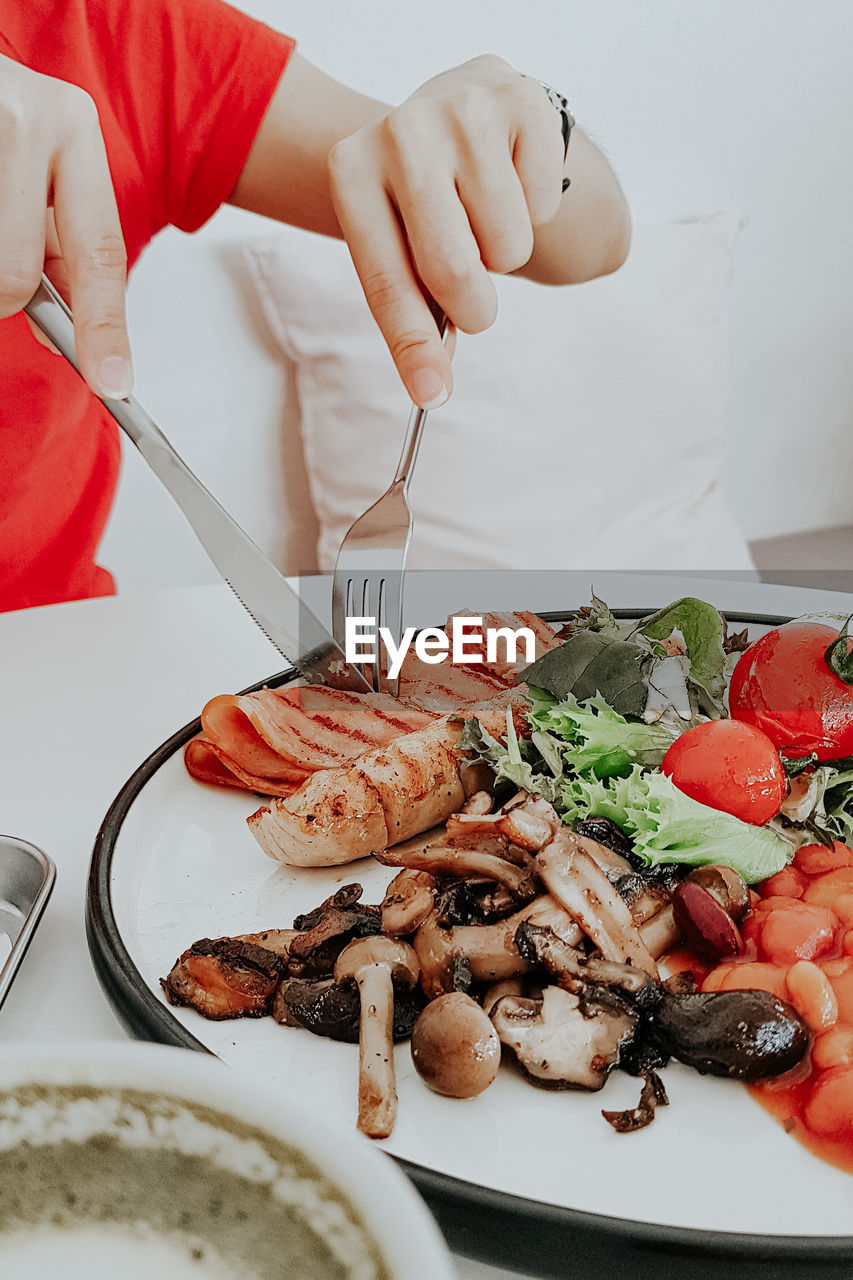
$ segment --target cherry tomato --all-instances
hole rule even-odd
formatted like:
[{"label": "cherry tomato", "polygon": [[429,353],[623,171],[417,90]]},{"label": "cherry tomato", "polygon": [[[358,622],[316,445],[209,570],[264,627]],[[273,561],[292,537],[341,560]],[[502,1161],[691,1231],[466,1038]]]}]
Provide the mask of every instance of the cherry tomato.
[{"label": "cherry tomato", "polygon": [[817,623],[792,622],[766,633],[743,653],[733,673],[729,693],[730,712],[733,718],[760,728],[787,755],[798,757],[814,752],[820,761],[853,754],[853,688],[832,669],[826,657],[828,647],[839,640],[841,634],[832,627]]},{"label": "cherry tomato", "polygon": [[787,792],[785,773],[777,749],[764,733],[750,725],[732,720],[716,720],[694,726],[679,737],[668,750],[662,762],[662,770],[681,791],[705,805],[731,814],[749,823],[762,824],[777,814]]}]

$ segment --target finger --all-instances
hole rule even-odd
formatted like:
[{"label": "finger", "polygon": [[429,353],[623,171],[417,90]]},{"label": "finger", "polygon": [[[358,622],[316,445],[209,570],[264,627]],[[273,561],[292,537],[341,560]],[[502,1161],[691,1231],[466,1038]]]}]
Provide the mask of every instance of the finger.
[{"label": "finger", "polygon": [[[52,209],[47,209],[45,223],[44,272],[66,301],[70,301],[64,276],[64,262],[57,256],[59,252]],[[26,316],[26,321],[33,335],[38,342],[54,354],[60,355],[59,350],[37,325]]]},{"label": "finger", "polygon": [[61,256],[45,258],[44,273],[48,278],[67,305],[71,306],[71,287],[67,264]]},{"label": "finger", "polygon": [[524,193],[533,227],[543,225],[556,216],[560,206],[565,155],[561,118],[538,81],[521,77],[516,90],[521,123],[516,132],[512,155],[513,161]]},{"label": "finger", "polygon": [[33,174],[31,164],[15,138],[0,139],[0,174],[2,178],[2,199],[0,203],[0,319],[19,313],[35,292],[40,280],[44,255],[44,232],[48,179],[46,172]]},{"label": "finger", "polygon": [[126,252],[106,155],[95,108],[84,105],[67,142],[54,160],[54,208],[57,234],[68,275],[75,326],[75,337],[80,371],[98,395],[116,400],[130,394],[133,378],[125,315]]},{"label": "finger", "polygon": [[484,264],[489,271],[505,274],[518,270],[529,260],[533,250],[534,236],[530,213],[525,193],[510,155],[507,151],[501,164],[490,163],[472,155],[467,163],[463,164],[457,177],[457,186]]},{"label": "finger", "polygon": [[68,272],[68,268],[62,253],[56,229],[55,217],[53,208],[48,208],[46,220],[45,251],[44,271],[67,305],[71,305],[70,283]]},{"label": "finger", "polygon": [[391,195],[402,219],[409,248],[419,279],[456,326],[464,332],[475,333],[490,327],[497,313],[497,296],[481,256],[481,251],[451,172],[447,172],[446,180],[432,178],[428,185],[421,180],[413,181],[411,173],[391,177]]},{"label": "finger", "polygon": [[332,187],[336,213],[371,310],[384,337],[399,373],[413,401],[427,409],[436,408],[448,398],[453,388],[449,356],[441,342],[435,322],[416,277],[399,220],[387,194],[380,185],[367,184],[357,190],[358,168],[350,175],[339,161],[332,164]]}]

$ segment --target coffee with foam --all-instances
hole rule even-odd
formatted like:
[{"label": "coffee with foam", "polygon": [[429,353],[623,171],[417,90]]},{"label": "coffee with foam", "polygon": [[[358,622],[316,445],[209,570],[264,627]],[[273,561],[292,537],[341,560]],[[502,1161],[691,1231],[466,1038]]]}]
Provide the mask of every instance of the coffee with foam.
[{"label": "coffee with foam", "polygon": [[300,1150],[232,1117],[176,1098],[134,1090],[116,1090],[51,1084],[26,1086],[0,1093],[0,1272],[21,1278],[55,1273],[95,1280],[120,1275],[126,1280],[278,1280],[391,1280],[377,1245],[345,1196]]}]

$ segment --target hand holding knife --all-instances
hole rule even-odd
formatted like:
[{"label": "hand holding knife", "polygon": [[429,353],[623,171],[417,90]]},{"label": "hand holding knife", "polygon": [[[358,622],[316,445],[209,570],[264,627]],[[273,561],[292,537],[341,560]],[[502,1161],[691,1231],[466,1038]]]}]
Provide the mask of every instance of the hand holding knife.
[{"label": "hand holding knife", "polygon": [[[341,647],[269,559],[199,481],[139,403],[132,396],[123,400],[103,400],[104,406],[128,436],[178,504],[209,557],[249,614],[275,647],[311,683],[364,692],[370,689],[359,669],[347,661]],[[44,275],[37,291],[25,308],[26,313],[78,372],[72,315],[69,308]]]}]

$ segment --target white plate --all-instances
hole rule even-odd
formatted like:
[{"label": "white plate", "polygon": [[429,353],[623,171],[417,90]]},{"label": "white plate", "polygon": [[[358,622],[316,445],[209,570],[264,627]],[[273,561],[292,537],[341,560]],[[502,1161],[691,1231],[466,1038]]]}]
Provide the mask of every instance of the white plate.
[{"label": "white plate", "polygon": [[[853,1259],[853,1233],[853,1177],[818,1160],[785,1133],[737,1083],[706,1078],[675,1064],[663,1073],[671,1103],[644,1132],[619,1136],[601,1117],[600,1110],[636,1105],[640,1082],[616,1072],[600,1094],[541,1091],[507,1068],[485,1094],[472,1101],[447,1100],[430,1092],[417,1077],[406,1043],[395,1050],[400,1101],[397,1125],[385,1149],[423,1173],[425,1182],[480,1207],[499,1206],[554,1222],[578,1223],[577,1213],[618,1219],[630,1234],[684,1245],[687,1231],[738,1233],[741,1248],[773,1245],[756,1237],[809,1238],[798,1243],[815,1256],[848,1244]],[[249,833],[244,819],[258,807],[258,798],[198,784],[186,774],[179,748],[197,726],[188,726],[162,747],[129,781],[107,818],[95,849],[88,904],[90,943],[101,980],[121,1015],[136,1034],[206,1047],[229,1064],[276,1083],[288,1097],[299,1097],[349,1125],[355,1124],[357,1049],[278,1025],[271,1018],[215,1023],[166,1003],[159,986],[180,953],[197,939],[291,926],[294,916],[316,906],[345,882],[360,881],[366,902],[378,902],[393,871],[366,861],[317,871],[287,868],[267,859]]]}]

